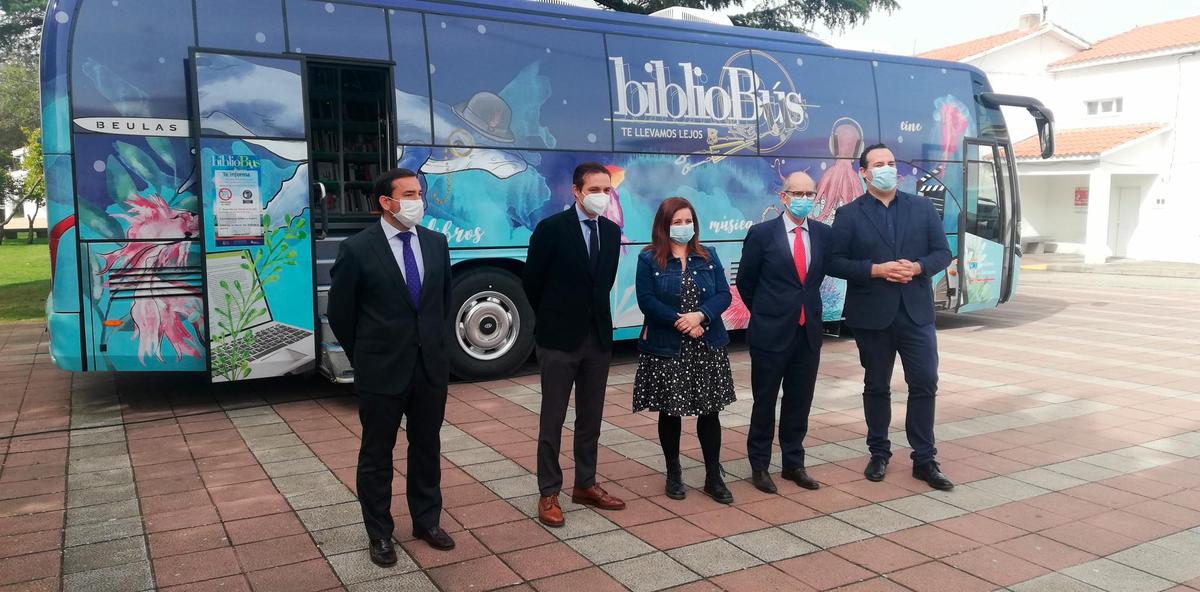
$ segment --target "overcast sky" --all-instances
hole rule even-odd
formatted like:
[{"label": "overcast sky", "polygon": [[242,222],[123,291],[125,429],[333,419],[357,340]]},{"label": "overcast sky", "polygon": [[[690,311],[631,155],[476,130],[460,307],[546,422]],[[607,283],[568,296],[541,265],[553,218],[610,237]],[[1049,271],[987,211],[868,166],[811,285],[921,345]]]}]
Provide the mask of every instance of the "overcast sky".
[{"label": "overcast sky", "polygon": [[[999,33],[1016,28],[1019,16],[1024,13],[1041,13],[1042,0],[897,0],[901,8],[891,13],[876,13],[864,24],[842,32],[832,32],[824,27],[816,27],[815,34],[835,47],[909,55]],[[1132,2],[1109,0],[1045,0],[1049,20],[1091,43],[1138,26],[1191,16],[1200,15],[1200,3],[1192,0],[1139,0]]]}]

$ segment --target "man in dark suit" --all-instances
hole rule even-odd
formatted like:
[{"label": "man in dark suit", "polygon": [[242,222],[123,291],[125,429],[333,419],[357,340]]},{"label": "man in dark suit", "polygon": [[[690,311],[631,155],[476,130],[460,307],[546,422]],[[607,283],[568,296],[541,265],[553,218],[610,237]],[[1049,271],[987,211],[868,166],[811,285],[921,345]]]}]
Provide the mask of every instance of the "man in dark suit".
[{"label": "man in dark suit", "polygon": [[575,201],[571,208],[540,221],[530,239],[523,279],[524,288],[536,315],[535,337],[541,373],[542,398],[538,447],[539,521],[549,526],[562,526],[565,520],[557,499],[564,480],[559,460],[562,430],[573,386],[575,391],[574,470],[573,502],[609,510],[624,509],[624,502],[607,493],[595,480],[597,452],[611,352],[612,324],[609,295],[616,276],[620,245],[620,227],[601,215],[609,204],[612,185],[609,170],[597,163],[583,163],[575,169],[572,182]]},{"label": "man in dark suit", "polygon": [[935,397],[938,378],[938,358],[931,278],[950,264],[951,256],[942,221],[929,199],[897,191],[897,172],[894,154],[883,143],[868,147],[860,157],[860,171],[867,185],[867,192],[836,211],[829,274],[849,281],[844,311],[846,325],[852,329],[864,369],[864,409],[868,430],[867,443],[872,456],[863,474],[871,481],[883,480],[890,457],[891,381],[896,355],[900,356],[909,391],[905,427],[912,450],[913,476],[942,491],[954,488],[952,482],[940,472],[934,442]]},{"label": "man in dark suit", "polygon": [[414,171],[395,169],[376,179],[373,189],[383,212],[380,222],[343,241],[333,268],[327,313],[331,328],[355,369],[355,384],[358,392],[362,435],[357,471],[357,490],[370,543],[370,557],[377,565],[390,566],[397,561],[392,539],[394,525],[390,509],[393,473],[393,452],[402,416],[407,416],[407,496],[414,536],[441,550],[453,549],[454,541],[439,525],[442,504],[440,486],[440,429],[444,419],[449,375],[448,353],[444,342],[451,295],[448,243],[444,235],[419,226],[425,212],[421,185]]},{"label": "man in dark suit", "polygon": [[751,359],[751,382],[754,401],[747,442],[753,484],[764,492],[775,493],[777,489],[769,473],[772,443],[775,435],[775,410],[782,382],[783,397],[779,421],[779,438],[782,455],[783,477],[806,489],[819,489],[819,484],[806,473],[803,440],[807,431],[823,337],[820,288],[824,278],[830,227],[807,217],[816,196],[814,181],[806,173],[798,172],[787,176],[779,196],[784,212],[780,217],[752,226],[745,239],[736,284],[740,297],[751,313],[747,336]]}]

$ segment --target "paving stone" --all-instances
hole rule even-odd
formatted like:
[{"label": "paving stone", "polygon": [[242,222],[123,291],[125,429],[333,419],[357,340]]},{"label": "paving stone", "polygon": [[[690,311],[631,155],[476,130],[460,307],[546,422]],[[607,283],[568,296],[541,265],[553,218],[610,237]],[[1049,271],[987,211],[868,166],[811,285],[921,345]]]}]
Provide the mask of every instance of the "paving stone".
[{"label": "paving stone", "polygon": [[594,564],[599,565],[627,559],[656,551],[651,546],[624,530],[615,530],[586,536],[568,540],[567,544]]},{"label": "paving stone", "polygon": [[72,474],[67,475],[67,487],[69,491],[118,485],[134,482],[134,475],[131,468],[119,468],[110,470]]},{"label": "paving stone", "polygon": [[831,516],[822,516],[801,521],[781,526],[784,530],[820,548],[825,549],[848,543],[866,539],[872,537],[871,533],[846,523]]},{"label": "paving stone", "polygon": [[1109,556],[1108,559],[1168,580],[1177,583],[1184,583],[1200,577],[1200,564],[1196,560],[1196,555],[1186,555],[1153,543],[1147,543],[1132,547]]},{"label": "paving stone", "polygon": [[1171,587],[1172,583],[1166,580],[1107,559],[1102,558],[1090,562],[1062,570],[1063,574],[1110,592],[1158,592]]},{"label": "paving stone", "polygon": [[114,540],[71,547],[64,549],[62,569],[63,573],[68,574],[92,570],[119,565],[147,559],[147,552],[144,538],[140,536],[136,536]]},{"label": "paving stone", "polygon": [[294,433],[291,428],[286,422],[280,421],[259,425],[243,427],[237,426],[237,422],[234,423],[244,440],[262,438],[278,435]]},{"label": "paving stone", "polygon": [[710,577],[755,566],[762,563],[759,559],[722,539],[716,539],[670,550],[666,554],[701,576]]},{"label": "paving stone", "polygon": [[311,458],[315,456],[309,448],[305,445],[297,445],[278,448],[274,448],[265,450],[256,450],[252,449],[252,453],[259,462],[263,464],[301,459],[306,458]]},{"label": "paving stone", "polygon": [[[370,560],[369,552],[362,550],[327,557],[330,565],[343,584],[353,584],[367,581],[378,578],[382,570]],[[417,566],[414,562],[402,548],[396,547],[398,561],[395,566],[387,568],[386,573],[402,574],[416,570]]]},{"label": "paving stone", "polygon": [[261,451],[298,446],[302,446],[305,444],[294,434],[284,434],[246,439],[246,445],[253,451]]},{"label": "paving stone", "polygon": [[1121,475],[1120,472],[1105,468],[1078,460],[1072,460],[1050,465],[1046,467],[1047,469],[1090,482],[1100,481]]},{"label": "paving stone", "polygon": [[141,516],[138,501],[133,499],[89,506],[69,508],[66,513],[66,525],[70,527],[105,522],[111,520]]},{"label": "paving stone", "polygon": [[84,460],[124,455],[128,455],[128,449],[123,438],[120,441],[116,442],[77,446],[73,444],[69,447],[68,458],[70,462],[75,462]]},{"label": "paving stone", "polygon": [[871,505],[835,513],[834,517],[853,526],[877,535],[886,534],[912,527],[919,526],[921,522],[910,517],[882,506]]},{"label": "paving stone", "polygon": [[1051,573],[1008,587],[1014,592],[1103,592],[1101,589],[1058,573]]},{"label": "paving stone", "polygon": [[599,444],[612,447],[613,445],[644,440],[641,437],[622,428],[607,424],[602,429],[599,440]]},{"label": "paving stone", "polygon": [[1086,481],[1044,468],[1039,467],[1010,474],[1009,477],[1052,491],[1060,491],[1088,483]]},{"label": "paving stone", "polygon": [[509,459],[503,459],[497,461],[478,464],[463,467],[463,470],[480,482],[484,482],[512,477],[525,476],[530,474],[525,468]]},{"label": "paving stone", "polygon": [[132,517],[76,526],[69,526],[65,527],[64,546],[69,547],[94,543],[128,537],[142,535],[144,531],[140,517]]},{"label": "paving stone", "polygon": [[448,460],[456,465],[461,467],[469,465],[488,463],[505,460],[505,457],[489,447],[481,447],[447,452],[443,452],[443,456]]},{"label": "paving stone", "polygon": [[265,425],[275,423],[281,423],[285,420],[272,412],[268,413],[258,413],[250,415],[240,416],[232,416],[232,412],[227,412],[227,415],[231,415],[230,419],[234,426],[238,428],[244,428]]},{"label": "paving stone", "polygon": [[69,442],[71,447],[122,442],[126,441],[126,433],[123,426],[113,426],[115,427],[98,428],[82,430],[75,430],[70,433]]},{"label": "paving stone", "polygon": [[369,544],[368,538],[363,527],[358,524],[314,531],[310,533],[320,550],[327,556],[340,554],[367,549]]},{"label": "paving stone", "polygon": [[63,592],[134,592],[153,589],[154,585],[151,575],[150,565],[148,561],[137,561],[139,562],[64,575],[63,580]]},{"label": "paving stone", "polygon": [[67,508],[73,508],[104,504],[135,499],[137,495],[135,483],[130,482],[122,484],[85,489],[68,489],[67,496]]},{"label": "paving stone", "polygon": [[778,561],[818,551],[817,547],[777,527],[730,536],[726,540],[743,550],[766,562]]},{"label": "paving stone", "polygon": [[[530,492],[534,492],[534,498],[538,497],[536,493],[538,489],[537,475],[526,474],[524,475],[495,480],[484,483],[485,486],[502,499],[511,500],[509,499],[530,495]],[[533,505],[534,509],[534,515],[536,515],[536,498]]]},{"label": "paving stone", "polygon": [[70,475],[100,471],[110,471],[116,469],[128,469],[132,468],[130,458],[128,454],[123,453],[117,455],[105,456],[73,460],[68,463],[68,474]]},{"label": "paving stone", "polygon": [[332,473],[327,468],[320,472],[276,478],[271,480],[280,493],[286,496],[300,494],[340,486],[344,488],[344,484]]},{"label": "paving stone", "polygon": [[1011,503],[1009,499],[996,494],[978,489],[969,484],[957,485],[952,491],[941,491],[935,490],[924,493],[922,495],[944,502],[971,512],[975,512]]},{"label": "paving stone", "polygon": [[653,592],[681,585],[698,580],[700,577],[662,552],[605,565],[602,569],[633,592]]},{"label": "paving stone", "polygon": [[602,516],[596,511],[588,509],[564,512],[565,526],[555,528],[543,527],[560,539],[565,540],[615,530],[618,526]]},{"label": "paving stone", "polygon": [[610,446],[608,447],[616,453],[631,459],[638,459],[653,456],[660,456],[663,454],[661,446],[657,443],[642,439],[639,440]]},{"label": "paving stone", "polygon": [[1005,476],[999,476],[973,482],[969,485],[974,489],[1002,497],[1012,501],[1020,501],[1048,493],[1048,490]]},{"label": "paving stone", "polygon": [[321,530],[343,526],[362,523],[361,506],[356,502],[348,502],[340,504],[297,511],[297,515],[308,531]]},{"label": "paving stone", "polygon": [[423,572],[414,572],[406,574],[387,577],[349,586],[349,592],[438,592],[437,588]]},{"label": "paving stone", "polygon": [[923,522],[933,522],[962,515],[968,512],[955,506],[924,495],[915,495],[884,502],[880,505]]},{"label": "paving stone", "polygon": [[1200,529],[1193,529],[1155,540],[1151,544],[1191,557],[1200,557]]},{"label": "paving stone", "polygon": [[348,502],[356,502],[357,498],[349,489],[340,484],[328,487],[284,496],[289,504],[297,511],[305,509],[327,506]]},{"label": "paving stone", "polygon": [[267,475],[272,478],[276,478],[317,472],[322,471],[328,471],[328,467],[319,459],[315,457],[307,457],[292,460],[262,464],[262,468]]}]

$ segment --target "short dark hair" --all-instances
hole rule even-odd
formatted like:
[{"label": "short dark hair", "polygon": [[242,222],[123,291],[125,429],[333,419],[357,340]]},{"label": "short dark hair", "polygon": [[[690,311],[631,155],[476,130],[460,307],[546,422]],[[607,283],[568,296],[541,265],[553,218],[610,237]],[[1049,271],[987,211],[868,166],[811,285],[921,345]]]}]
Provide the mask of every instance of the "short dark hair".
[{"label": "short dark hair", "polygon": [[868,156],[871,151],[878,149],[890,149],[885,143],[877,143],[866,147],[860,155],[859,160],[860,169],[866,169],[868,165]]},{"label": "short dark hair", "polygon": [[411,170],[403,168],[396,168],[383,173],[374,181],[372,189],[376,199],[381,196],[391,197],[393,189],[393,182],[398,179],[417,177],[417,173]]},{"label": "short dark hair", "polygon": [[582,190],[585,176],[594,173],[601,173],[612,176],[605,166],[596,162],[585,162],[578,165],[573,172],[573,186]]}]

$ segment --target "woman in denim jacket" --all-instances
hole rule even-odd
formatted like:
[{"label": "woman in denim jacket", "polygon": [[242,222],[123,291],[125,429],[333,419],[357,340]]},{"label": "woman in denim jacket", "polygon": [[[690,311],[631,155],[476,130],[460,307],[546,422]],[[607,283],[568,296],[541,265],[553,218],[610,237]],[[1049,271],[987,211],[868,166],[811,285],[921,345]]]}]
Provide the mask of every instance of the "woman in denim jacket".
[{"label": "woman in denim jacket", "polygon": [[700,226],[690,202],[680,197],[670,197],[661,204],[653,221],[652,242],[639,254],[636,277],[637,300],[645,319],[639,343],[640,355],[633,396],[634,411],[651,410],[659,412],[658,430],[667,469],[666,494],[673,499],[684,499],[686,492],[682,480],[679,452],[682,416],[698,416],[697,429],[706,468],[705,493],[721,503],[732,503],[733,497],[723,481],[720,462],[721,430],[718,412],[736,399],[729,360],[726,349],[729,339],[720,316],[732,300],[723,268],[715,252],[699,244],[696,234]]}]

